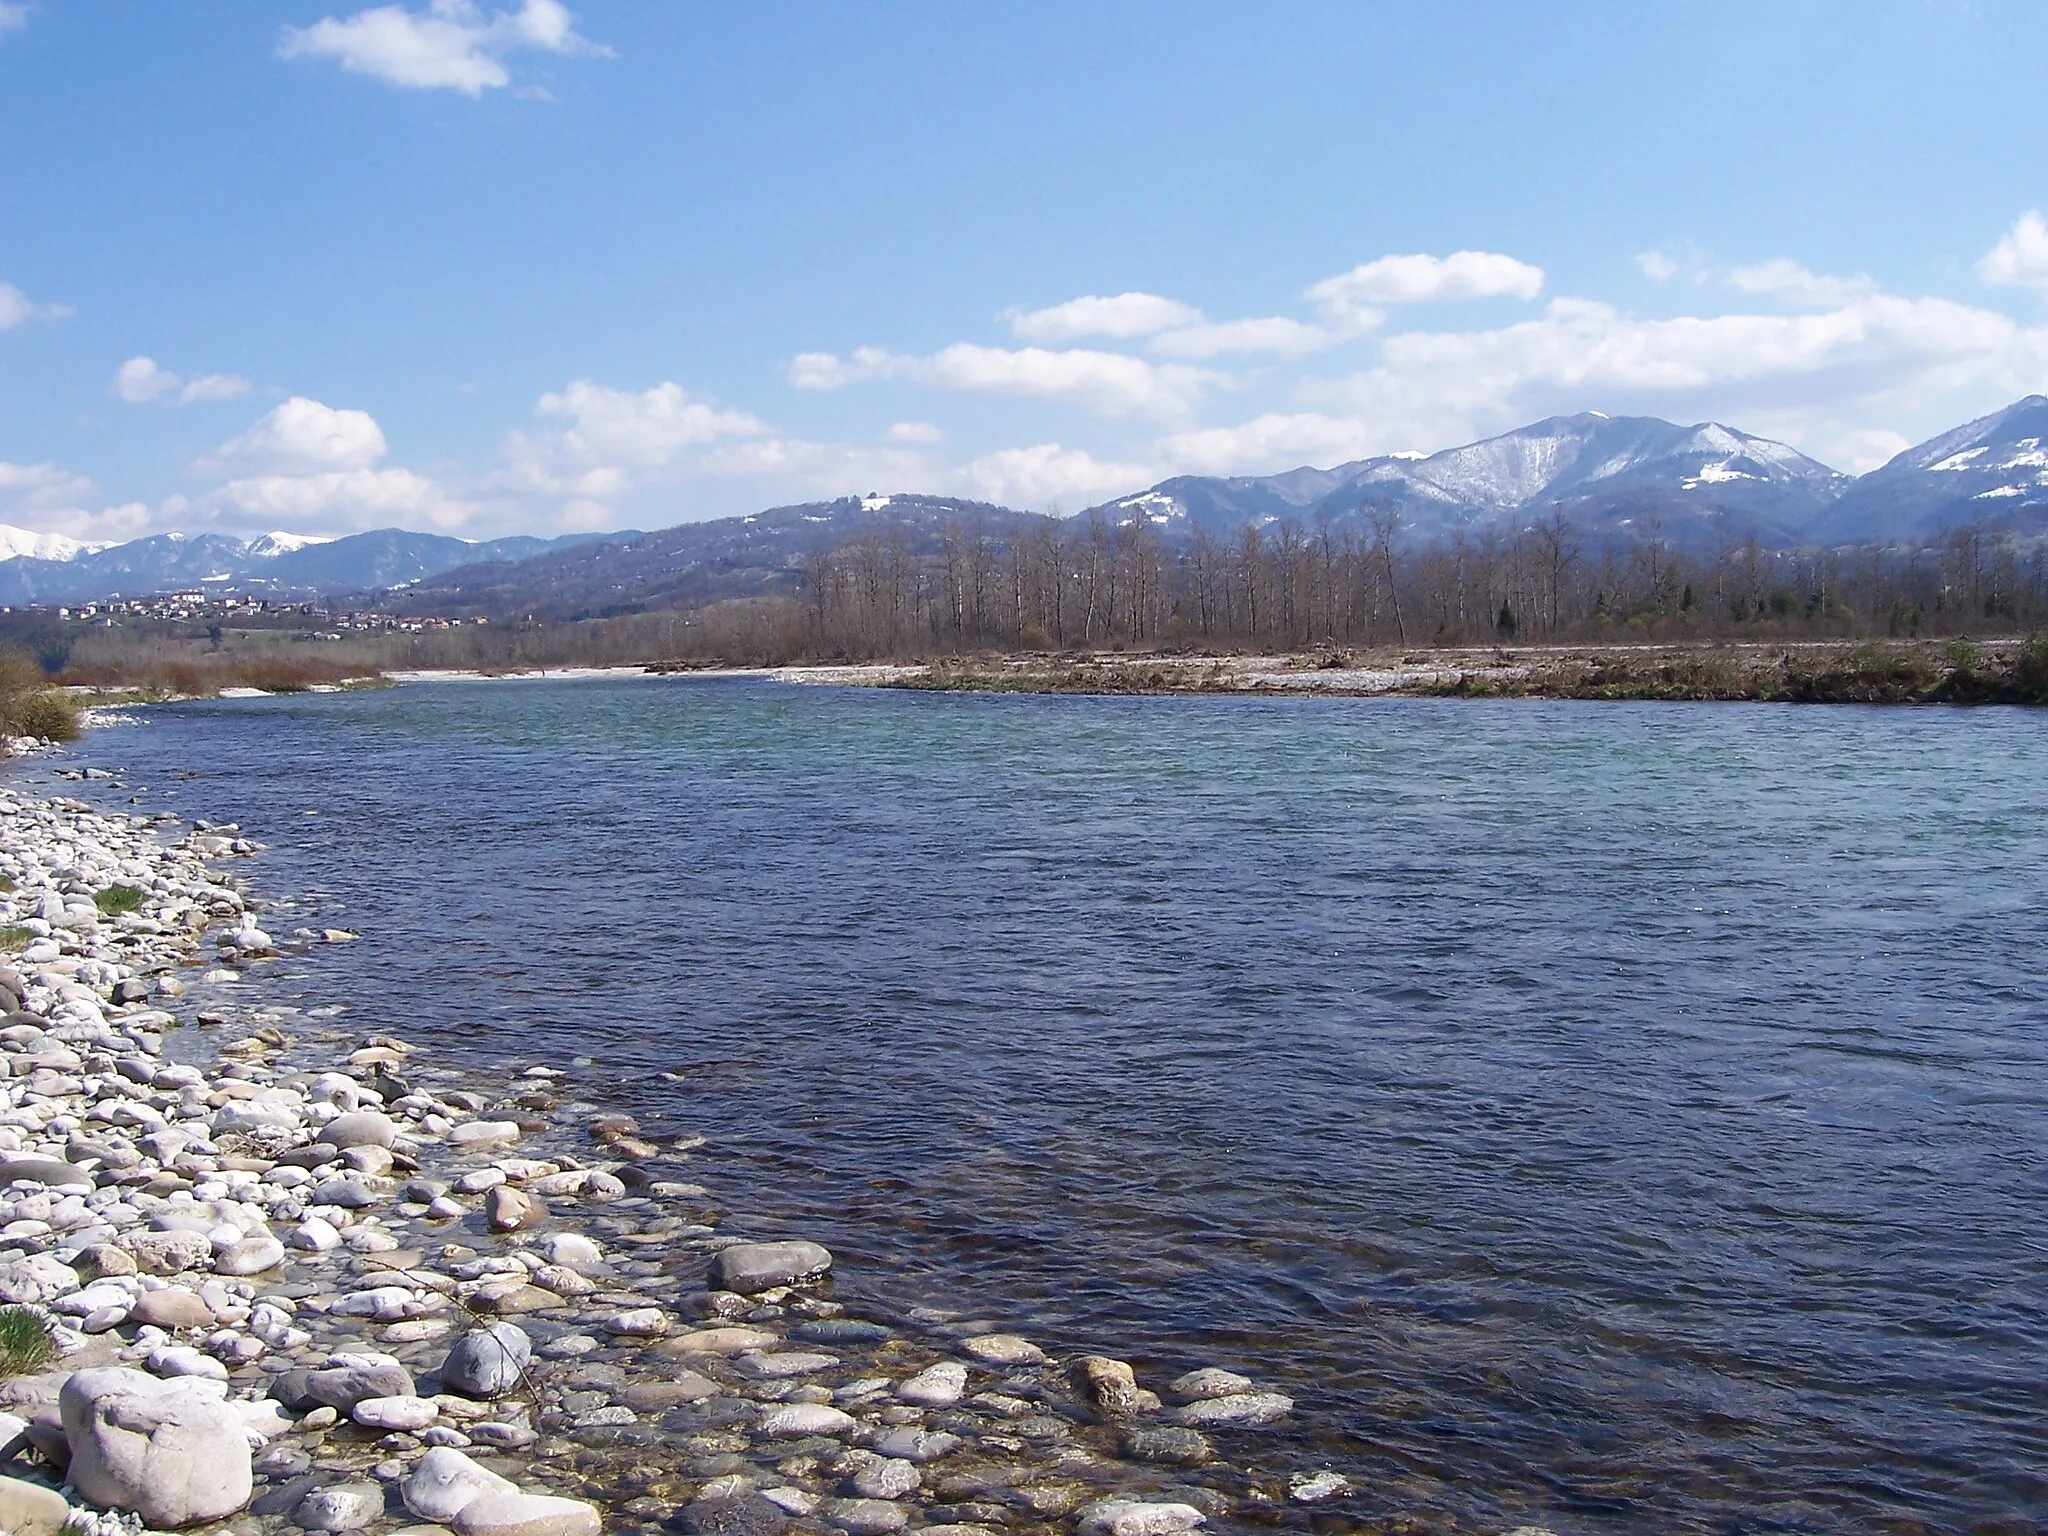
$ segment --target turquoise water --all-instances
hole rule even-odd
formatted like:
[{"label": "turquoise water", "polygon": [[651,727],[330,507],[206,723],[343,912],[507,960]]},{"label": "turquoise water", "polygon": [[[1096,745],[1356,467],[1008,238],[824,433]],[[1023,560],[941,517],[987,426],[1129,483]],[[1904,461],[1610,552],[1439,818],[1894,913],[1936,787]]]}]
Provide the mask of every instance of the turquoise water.
[{"label": "turquoise water", "polygon": [[1334,1464],[1362,1484],[1342,1518],[1421,1514],[1428,1528],[1484,1531],[1531,1520],[1561,1531],[2032,1531],[2048,1520],[2048,1112],[2044,1112],[2048,716],[2029,713],[1511,702],[973,697],[688,680],[418,685],[376,693],[178,705],[91,739],[84,760],[129,767],[147,805],[234,821],[271,846],[251,878],[365,934],[362,943],[285,960],[264,987],[474,1058],[592,1062],[577,1089],[665,1132],[710,1137],[689,1169],[762,1228],[818,1235],[842,1254],[841,1286],[887,1306],[948,1305],[1165,1370],[1222,1362],[1296,1394],[1296,1421],[1231,1449],[1275,1469]]}]

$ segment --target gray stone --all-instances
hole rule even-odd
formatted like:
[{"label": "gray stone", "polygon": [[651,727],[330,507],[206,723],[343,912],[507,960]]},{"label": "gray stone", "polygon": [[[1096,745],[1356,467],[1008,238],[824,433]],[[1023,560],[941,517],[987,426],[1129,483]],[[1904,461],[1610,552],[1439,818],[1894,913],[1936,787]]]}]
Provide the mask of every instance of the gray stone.
[{"label": "gray stone", "polygon": [[132,1321],[168,1329],[188,1329],[211,1328],[216,1320],[213,1311],[195,1291],[178,1286],[170,1286],[146,1293],[136,1303],[129,1315]]},{"label": "gray stone", "polygon": [[368,1526],[382,1517],[385,1509],[385,1495],[382,1486],[373,1482],[351,1482],[316,1488],[306,1494],[297,1505],[293,1516],[295,1523],[307,1530],[330,1532],[352,1531]]},{"label": "gray stone", "polygon": [[19,1181],[59,1187],[93,1188],[94,1182],[91,1174],[62,1160],[38,1156],[18,1155],[0,1158],[0,1188]]},{"label": "gray stone", "polygon": [[318,1140],[338,1149],[367,1146],[387,1149],[392,1146],[396,1135],[396,1126],[389,1116],[380,1112],[365,1110],[338,1115],[320,1130]]},{"label": "gray stone", "polygon": [[867,1465],[857,1470],[849,1480],[849,1491],[863,1499],[899,1499],[917,1489],[922,1482],[917,1466],[907,1459],[877,1456]]},{"label": "gray stone", "polygon": [[1130,1460],[1153,1465],[1192,1467],[1205,1464],[1212,1458],[1213,1449],[1208,1439],[1195,1429],[1180,1427],[1131,1427],[1121,1437],[1121,1453]]},{"label": "gray stone", "polygon": [[47,1302],[81,1289],[78,1272],[49,1254],[37,1254],[15,1259],[0,1265],[0,1302],[11,1304],[29,1304]]},{"label": "gray stone", "polygon": [[437,1447],[426,1451],[402,1485],[401,1494],[406,1508],[418,1518],[440,1524],[450,1524],[466,1504],[485,1494],[518,1492],[516,1485],[453,1448]]},{"label": "gray stone", "polygon": [[11,1476],[0,1476],[0,1527],[13,1536],[57,1536],[71,1512],[71,1506],[61,1494],[42,1485]]},{"label": "gray stone", "polygon": [[913,1426],[903,1426],[884,1431],[869,1442],[874,1451],[885,1457],[900,1458],[914,1463],[927,1464],[943,1458],[959,1448],[963,1442],[960,1436],[946,1432],[928,1430]]},{"label": "gray stone", "polygon": [[1002,1367],[1025,1366],[1043,1363],[1046,1358],[1044,1350],[1018,1335],[998,1333],[968,1337],[959,1346],[962,1353],[980,1363]]},{"label": "gray stone", "polygon": [[601,1521],[597,1509],[587,1502],[515,1491],[509,1493],[488,1491],[465,1503],[455,1516],[454,1526],[459,1536],[599,1536]]},{"label": "gray stone", "polygon": [[1272,1422],[1288,1414],[1294,1405],[1292,1399],[1278,1393],[1238,1393],[1197,1401],[1174,1411],[1171,1416],[1174,1422],[1190,1427],[1253,1426]]},{"label": "gray stone", "polygon": [[749,1295],[820,1276],[829,1271],[834,1259],[828,1250],[817,1243],[799,1240],[763,1243],[744,1243],[726,1247],[713,1256],[709,1270],[710,1289]]},{"label": "gray stone", "polygon": [[887,1500],[863,1498],[826,1499],[820,1512],[826,1522],[855,1536],[887,1536],[903,1529],[908,1522],[908,1513],[902,1505]]},{"label": "gray stone", "polygon": [[69,1480],[94,1504],[135,1512],[151,1528],[172,1529],[226,1517],[247,1505],[253,1488],[250,1444],[239,1416],[224,1402],[220,1384],[189,1376],[164,1382],[124,1367],[81,1369],[66,1382],[60,1398],[60,1412],[70,1453]]},{"label": "gray stone", "polygon": [[516,1389],[522,1383],[524,1368],[532,1358],[531,1338],[515,1324],[500,1321],[464,1334],[451,1349],[440,1370],[440,1380],[445,1390],[476,1398],[494,1398]]},{"label": "gray stone", "polygon": [[896,1388],[896,1395],[903,1401],[925,1407],[947,1407],[957,1403],[964,1394],[967,1380],[966,1367],[958,1362],[941,1361],[912,1376]]},{"label": "gray stone", "polygon": [[1250,1378],[1218,1368],[1210,1367],[1190,1371],[1175,1379],[1168,1387],[1168,1394],[1180,1402],[1191,1402],[1249,1393],[1255,1390],[1255,1384]]},{"label": "gray stone", "polygon": [[857,1426],[855,1419],[842,1410],[821,1404],[795,1403],[770,1408],[762,1416],[759,1423],[760,1432],[771,1438],[841,1437],[851,1433]]},{"label": "gray stone", "polygon": [[1192,1505],[1181,1503],[1156,1503],[1132,1500],[1105,1500],[1086,1506],[1080,1513],[1076,1528],[1077,1536],[1179,1536],[1205,1523],[1205,1516]]},{"label": "gray stone", "polygon": [[307,1372],[304,1385],[305,1395],[314,1402],[333,1407],[343,1414],[352,1413],[357,1404],[367,1399],[416,1395],[416,1389],[410,1374],[401,1362],[388,1354],[360,1353],[332,1357],[328,1366]]}]

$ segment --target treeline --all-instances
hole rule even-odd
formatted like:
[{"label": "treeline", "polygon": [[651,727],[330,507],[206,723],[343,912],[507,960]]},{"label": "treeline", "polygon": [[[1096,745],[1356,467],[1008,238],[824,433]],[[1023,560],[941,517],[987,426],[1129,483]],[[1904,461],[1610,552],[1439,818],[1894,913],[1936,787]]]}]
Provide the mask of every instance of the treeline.
[{"label": "treeline", "polygon": [[1358,527],[1279,525],[1170,541],[1144,516],[1115,524],[1099,513],[1078,526],[1051,522],[1007,539],[971,522],[946,527],[935,554],[913,550],[906,539],[881,532],[811,555],[802,570],[805,649],[822,654],[880,658],[939,649],[1229,646],[1297,650],[1321,644],[1418,646],[1592,641],[1950,635],[2030,629],[2048,619],[2048,560],[2000,530],[1973,524],[1928,547],[1781,551],[1748,540],[1705,555],[1673,546],[1650,518],[1637,539],[1595,538],[1561,515],[1513,532],[1490,531],[1419,546],[1403,539],[1398,516],[1382,511]]}]

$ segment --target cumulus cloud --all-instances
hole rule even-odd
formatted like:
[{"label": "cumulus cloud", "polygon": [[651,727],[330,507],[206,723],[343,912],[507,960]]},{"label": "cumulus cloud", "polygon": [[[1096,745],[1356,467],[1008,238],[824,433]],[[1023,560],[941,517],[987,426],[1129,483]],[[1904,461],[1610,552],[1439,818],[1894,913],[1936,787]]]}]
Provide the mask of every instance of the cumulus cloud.
[{"label": "cumulus cloud", "polygon": [[1163,355],[1182,358],[1207,358],[1233,353],[1272,353],[1284,356],[1304,355],[1330,346],[1335,338],[1324,328],[1282,316],[1189,325],[1164,332],[1152,339],[1152,350]]},{"label": "cumulus cloud", "polygon": [[18,288],[9,283],[0,282],[0,330],[10,329],[32,320],[62,319],[72,314],[72,310],[66,305],[33,301]]},{"label": "cumulus cloud", "polygon": [[957,470],[954,480],[963,492],[973,498],[1031,510],[1043,510],[1054,504],[1093,503],[1145,487],[1159,478],[1155,471],[1145,465],[1098,460],[1084,450],[1066,448],[1054,441],[1026,447],[1000,450],[978,457]]},{"label": "cumulus cloud", "polygon": [[1314,412],[1269,412],[1237,425],[1168,434],[1157,443],[1157,457],[1175,473],[1232,474],[1273,470],[1309,464],[1328,466],[1392,450],[1391,445],[1372,425],[1357,419]]},{"label": "cumulus cloud", "polygon": [[62,553],[65,539],[97,544],[123,541],[152,530],[152,510],[140,504],[95,508],[89,504],[97,499],[97,489],[90,478],[49,462],[27,464],[0,462],[0,522],[57,541],[54,545],[36,540],[7,539],[7,546],[16,552],[34,555]]},{"label": "cumulus cloud", "polygon": [[928,355],[904,355],[873,348],[860,348],[844,360],[831,353],[801,353],[789,366],[790,383],[802,389],[835,389],[872,378],[902,379],[945,390],[1073,402],[1112,416],[1175,417],[1186,413],[1205,390],[1221,380],[1215,373],[1182,365],[1157,365],[1126,354],[1084,349],[996,348],[962,342]]},{"label": "cumulus cloud", "polygon": [[1083,296],[1052,307],[1027,312],[1016,310],[1005,312],[1014,335],[1028,342],[1056,344],[1094,335],[1123,340],[1203,322],[1201,311],[1178,301],[1145,292],[1127,292],[1112,296]]},{"label": "cumulus cloud", "polygon": [[1466,250],[1439,257],[1427,254],[1388,255],[1363,264],[1350,271],[1312,285],[1305,294],[1333,321],[1371,329],[1383,319],[1378,307],[1493,297],[1535,298],[1543,289],[1543,270],[1503,254]]},{"label": "cumulus cloud", "polygon": [[1784,258],[1775,258],[1761,263],[1733,268],[1728,275],[1730,285],[1747,294],[1769,296],[1791,304],[1820,308],[1834,308],[1874,293],[1877,286],[1866,276],[1838,277],[1815,274],[1797,262]]},{"label": "cumulus cloud", "polygon": [[358,531],[394,525],[452,530],[464,526],[473,508],[433,480],[404,468],[373,469],[362,467],[303,474],[267,474],[235,478],[199,499],[195,506],[212,520],[306,532]]},{"label": "cumulus cloud", "polygon": [[1979,263],[1979,274],[1985,282],[1995,285],[2033,287],[2048,295],[2048,222],[2039,211],[2029,211],[2021,216],[2010,230]]},{"label": "cumulus cloud", "polygon": [[334,408],[304,396],[293,396],[258,420],[248,430],[226,442],[199,464],[206,472],[290,476],[367,470],[384,458],[388,448],[380,427],[366,411]]},{"label": "cumulus cloud", "polygon": [[934,423],[919,421],[902,421],[891,424],[884,437],[891,443],[912,446],[933,446],[945,441],[945,432]]},{"label": "cumulus cloud", "polygon": [[[1891,419],[1918,416],[1929,402],[1962,394],[1958,417],[2048,384],[2048,327],[2024,328],[2005,315],[1936,298],[1909,299],[1871,291],[1819,312],[1641,318],[1605,304],[1559,298],[1538,318],[1499,328],[1451,332],[1409,332],[1385,337],[1378,366],[1311,391],[1371,427],[1374,451],[1415,446],[1437,447],[1502,430],[1552,411],[1640,409],[1683,420],[1715,417],[1816,450],[1823,443],[1871,454],[1877,442],[1867,435]],[[1865,460],[1836,460],[1843,468],[1871,468]]]},{"label": "cumulus cloud", "polygon": [[562,390],[541,395],[535,413],[558,424],[538,433],[515,431],[507,437],[504,483],[517,491],[567,499],[591,516],[597,506],[673,464],[686,450],[732,439],[766,435],[768,426],[750,413],[721,408],[669,380],[639,393],[578,379]]},{"label": "cumulus cloud", "polygon": [[147,356],[139,355],[121,364],[109,386],[109,393],[128,403],[147,403],[174,395],[181,404],[218,401],[239,397],[250,389],[249,381],[234,375],[211,374],[188,380],[161,366]]},{"label": "cumulus cloud", "polygon": [[610,50],[577,34],[573,14],[558,0],[525,0],[518,10],[485,12],[472,0],[434,0],[421,12],[396,4],[374,7],[341,19],[326,17],[305,28],[286,28],[278,49],[280,57],[330,59],[346,70],[370,75],[402,88],[455,90],[472,98],[512,83],[506,56],[522,50],[568,56],[609,56]]}]

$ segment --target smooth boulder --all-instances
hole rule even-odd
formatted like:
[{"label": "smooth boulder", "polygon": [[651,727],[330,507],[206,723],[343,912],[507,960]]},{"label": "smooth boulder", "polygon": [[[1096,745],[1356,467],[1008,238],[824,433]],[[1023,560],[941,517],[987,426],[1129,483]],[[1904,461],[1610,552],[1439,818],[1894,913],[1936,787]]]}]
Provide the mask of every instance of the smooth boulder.
[{"label": "smooth boulder", "polygon": [[713,1255],[709,1269],[710,1288],[748,1295],[822,1276],[832,1268],[833,1255],[820,1244],[803,1240],[734,1244]]},{"label": "smooth boulder", "polygon": [[221,1383],[185,1376],[165,1381],[120,1366],[79,1370],[65,1382],[58,1403],[70,1455],[69,1478],[89,1502],[136,1513],[152,1529],[174,1529],[226,1517],[246,1507],[252,1494],[251,1448],[240,1417],[225,1401]]},{"label": "smooth boulder", "polygon": [[442,1389],[472,1398],[492,1399],[516,1389],[522,1382],[524,1370],[532,1357],[532,1343],[527,1333],[512,1323],[499,1321],[467,1332],[454,1343],[439,1372]]}]

